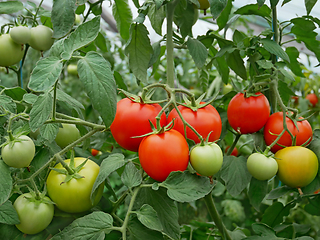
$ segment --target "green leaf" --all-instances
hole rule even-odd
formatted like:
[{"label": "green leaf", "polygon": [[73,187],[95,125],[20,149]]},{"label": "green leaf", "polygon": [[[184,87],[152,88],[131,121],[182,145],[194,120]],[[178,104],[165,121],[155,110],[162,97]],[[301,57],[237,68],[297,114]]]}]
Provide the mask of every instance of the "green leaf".
[{"label": "green leaf", "polygon": [[128,42],[126,47],[126,51],[129,57],[129,66],[136,78],[140,80],[145,83],[147,82],[147,70],[149,66],[149,62],[153,51],[148,34],[148,30],[143,24],[135,23],[131,25],[130,32],[130,38]]},{"label": "green leaf", "polygon": [[280,202],[274,202],[272,206],[268,207],[265,211],[263,216],[261,222],[266,224],[271,227],[273,227],[283,222],[283,218],[289,215],[290,211],[290,209],[294,207],[296,204],[295,202],[291,202],[289,203],[285,206]]},{"label": "green leaf", "polygon": [[320,195],[317,195],[317,196],[313,198],[309,198],[309,202],[306,206],[305,204],[304,210],[310,214],[312,214],[310,215],[320,216]]},{"label": "green leaf", "polygon": [[[139,192],[137,198],[135,207],[139,209],[145,204],[152,206],[155,211],[156,211],[160,221],[163,229],[162,231],[169,236],[174,239],[179,239],[180,233],[180,228],[178,220],[178,211],[176,203],[171,199],[167,196],[165,188],[159,188],[156,192],[150,188],[142,188]],[[149,238],[148,240],[153,238]]]},{"label": "green leaf", "polygon": [[124,184],[129,188],[132,188],[140,185],[142,181],[142,179],[141,175],[139,171],[132,162],[129,162],[125,167],[124,171],[121,176],[121,179]]},{"label": "green leaf", "polygon": [[235,10],[234,14],[245,15],[255,15],[270,19],[271,19],[271,9],[266,5],[264,5],[260,7],[259,6],[258,4],[249,4],[239,8],[236,12]]},{"label": "green leaf", "polygon": [[280,45],[276,43],[276,42],[269,39],[261,39],[260,41],[263,45],[266,50],[271,53],[279,57],[288,62],[290,62],[290,59],[286,52],[282,49]]},{"label": "green leaf", "polygon": [[232,2],[232,0],[228,0],[227,3],[226,7],[224,9],[221,13],[219,17],[217,19],[217,25],[219,26],[219,30],[222,30],[226,25],[229,19],[231,13],[232,5],[233,7]]},{"label": "green leaf", "polygon": [[1,109],[2,108],[8,111],[15,113],[16,111],[16,105],[13,101],[9,96],[1,95],[0,96],[0,111]]},{"label": "green leaf", "polygon": [[58,39],[68,34],[71,30],[74,24],[75,20],[75,18],[76,0],[67,0],[69,1],[61,0],[54,0],[53,3],[51,16],[51,20],[53,25],[54,35],[53,33],[53,38],[57,38]]},{"label": "green leaf", "polygon": [[130,234],[130,240],[163,240],[163,236],[160,232],[152,230],[146,227],[136,218],[131,218],[129,222],[128,227]]},{"label": "green leaf", "polygon": [[81,109],[85,109],[83,105],[77,100],[72,97],[66,93],[59,89],[57,89],[57,100],[60,101],[64,102],[69,105],[69,106],[75,110],[80,114],[81,114]]},{"label": "green leaf", "polygon": [[37,95],[30,93],[28,93],[23,96],[23,101],[27,102],[25,103],[33,104],[35,103],[38,97]]},{"label": "green leaf", "polygon": [[259,60],[255,62],[262,68],[266,69],[270,69],[274,68],[274,66],[271,61],[265,60]]},{"label": "green leaf", "polygon": [[150,229],[158,231],[160,231],[162,230],[162,226],[156,211],[149,205],[147,204],[145,204],[141,206],[141,208],[137,211],[134,212],[138,215],[137,216],[138,220],[145,226]]},{"label": "green leaf", "polygon": [[73,52],[85,46],[94,41],[98,34],[100,29],[100,17],[96,17],[91,20],[86,22],[85,22],[77,27],[75,31],[70,34],[64,41],[64,51],[62,55],[62,59],[69,60],[71,57]]},{"label": "green leaf", "polygon": [[307,13],[307,15],[309,15],[314,6],[317,2],[319,0],[305,0],[305,5]]},{"label": "green leaf", "polygon": [[281,6],[282,6],[292,1],[290,0],[284,0]]},{"label": "green leaf", "polygon": [[265,197],[267,193],[268,187],[268,182],[266,181],[260,181],[252,177],[248,193],[249,198],[250,202],[254,208],[258,211],[260,211],[260,205],[262,201]]},{"label": "green leaf", "polygon": [[268,226],[262,223],[254,223],[253,225],[252,223],[252,228],[255,233],[261,236],[268,237],[272,238],[273,237],[277,238],[276,237],[274,230],[272,229]]},{"label": "green leaf", "polygon": [[209,0],[210,6],[210,11],[213,18],[216,19],[221,13],[227,5],[228,1],[229,0]]},{"label": "green leaf", "polygon": [[[287,105],[292,95],[293,96],[294,96],[294,92],[290,89],[287,83],[283,81],[278,81],[278,87],[280,95],[285,105]],[[285,68],[284,71],[286,71]]]},{"label": "green leaf", "polygon": [[36,65],[31,74],[30,79],[28,86],[28,88],[32,89],[34,91],[38,92],[45,91],[52,87],[59,77],[61,73],[63,66],[62,62],[59,58],[51,56],[46,58],[45,58],[38,61]]},{"label": "green leaf", "polygon": [[61,56],[64,51],[64,40],[66,39],[61,39],[59,40],[54,42],[54,43],[51,47],[49,51],[49,56],[52,57],[62,58]]},{"label": "green leaf", "polygon": [[257,0],[257,3],[259,7],[262,7],[264,5],[265,1],[266,0]]},{"label": "green leaf", "polygon": [[26,90],[20,87],[14,87],[12,88],[5,88],[4,91],[5,94],[10,97],[14,100],[21,101],[23,98],[24,94],[28,93],[27,92]]},{"label": "green leaf", "polygon": [[94,42],[95,42],[96,46],[102,51],[104,52],[108,52],[108,49],[106,39],[104,36],[104,35],[101,34],[101,32],[99,32],[97,37]]},{"label": "green leaf", "polygon": [[202,68],[204,65],[206,61],[207,55],[208,57],[208,52],[206,48],[199,40],[189,37],[187,41],[187,46],[190,53],[195,63],[198,68]]},{"label": "green leaf", "polygon": [[149,8],[148,15],[152,27],[155,31],[157,34],[162,35],[162,27],[164,20],[166,16],[166,11],[165,6],[162,6],[158,9],[156,5],[157,4],[152,4]]},{"label": "green leaf", "polygon": [[286,51],[287,55],[289,56],[290,62],[288,65],[288,66],[293,73],[297,76],[301,77],[305,77],[303,73],[302,72],[301,64],[300,63],[297,59],[299,58],[299,52],[296,47],[287,47],[285,51]]},{"label": "green leaf", "polygon": [[127,90],[127,87],[122,77],[119,72],[115,71],[114,72],[114,78],[117,84],[118,88],[125,90]]},{"label": "green leaf", "polygon": [[111,69],[109,62],[99,54],[96,52],[89,52],[86,56],[78,61],[78,71],[79,77],[82,82],[89,97],[90,98],[94,108],[98,111],[107,128],[109,127],[113,121],[116,111],[117,98],[116,89],[116,85]]},{"label": "green leaf", "polygon": [[208,178],[199,176],[195,174],[191,174],[190,172],[171,172],[165,181],[158,185],[167,188],[167,193],[170,198],[176,201],[181,202],[189,202],[194,201],[203,197],[211,191],[214,186],[215,185],[211,184]]},{"label": "green leaf", "polygon": [[23,3],[20,1],[8,1],[4,2],[0,2],[0,14],[10,14],[15,13],[24,9]]},{"label": "green leaf", "polygon": [[36,131],[49,117],[51,113],[53,104],[53,100],[51,94],[47,92],[47,93],[44,94],[39,96],[33,106],[30,112],[30,119],[29,123],[31,131]]},{"label": "green leaf", "polygon": [[1,205],[0,206],[0,223],[9,224],[18,224],[20,223],[18,215],[11,202],[12,201],[7,201]]},{"label": "green leaf", "polygon": [[9,198],[13,187],[12,183],[12,179],[10,171],[8,166],[1,160],[0,161],[0,183],[1,181],[0,188],[0,205],[7,201]]},{"label": "green leaf", "polygon": [[227,189],[230,194],[235,197],[237,196],[246,188],[250,181],[252,176],[250,174],[247,169],[246,160],[246,158],[242,156],[238,157],[230,156],[225,156],[224,159],[221,171],[221,178],[225,181]]},{"label": "green leaf", "polygon": [[93,194],[100,185],[101,184],[102,184],[111,173],[120,168],[126,164],[126,162],[123,155],[118,153],[117,153],[110,155],[105,159],[101,162],[99,173],[92,188],[91,194],[90,196],[92,201],[93,199]]},{"label": "green leaf", "polygon": [[58,133],[59,129],[59,124],[55,123],[51,123],[53,124],[45,124],[40,128],[40,132],[42,137],[50,142],[52,142],[54,140]]},{"label": "green leaf", "polygon": [[190,36],[192,36],[192,26],[193,26],[195,22],[194,21],[195,14],[196,14],[194,10],[194,5],[189,2],[186,3],[185,1],[180,1],[178,5],[176,7],[174,13],[174,21],[176,25],[177,25],[182,36],[184,38],[189,35]]},{"label": "green leaf", "polygon": [[243,79],[246,80],[247,78],[247,74],[243,59],[241,58],[240,51],[238,50],[234,50],[232,53],[226,54],[226,61],[229,67],[239,76]]},{"label": "green leaf", "polygon": [[75,220],[69,225],[60,232],[52,237],[52,240],[59,240],[82,239],[92,239],[103,240],[105,237],[105,232],[112,227],[113,223],[113,219],[111,215],[107,213],[101,211],[97,211]]},{"label": "green leaf", "polygon": [[291,188],[287,186],[283,186],[276,188],[269,192],[271,193],[268,194],[266,199],[270,200],[274,200],[279,198],[286,194],[287,194],[295,191]]},{"label": "green leaf", "polygon": [[132,22],[132,14],[131,9],[129,5],[128,0],[115,0],[113,4],[112,9],[113,15],[116,21],[117,27],[119,31],[122,38],[126,40],[128,40],[130,36],[130,26]]},{"label": "green leaf", "polygon": [[270,2],[271,8],[275,8],[277,5],[279,1],[280,0],[270,0]]}]

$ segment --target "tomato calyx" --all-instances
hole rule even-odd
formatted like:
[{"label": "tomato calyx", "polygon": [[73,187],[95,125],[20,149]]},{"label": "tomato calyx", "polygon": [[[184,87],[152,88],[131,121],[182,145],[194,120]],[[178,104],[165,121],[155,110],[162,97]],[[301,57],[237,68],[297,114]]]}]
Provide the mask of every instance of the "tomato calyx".
[{"label": "tomato calyx", "polygon": [[25,139],[21,139],[20,136],[25,135],[25,132],[20,133],[18,134],[12,135],[12,132],[10,131],[7,133],[10,135],[3,137],[6,139],[6,143],[5,141],[4,143],[0,145],[0,148],[4,147],[8,145],[9,145],[9,148],[12,149],[15,143],[20,142],[27,141],[29,141]]},{"label": "tomato calyx", "polygon": [[57,157],[64,168],[65,169],[51,168],[50,169],[55,171],[59,173],[60,174],[66,175],[66,176],[63,182],[59,183],[61,184],[69,182],[72,179],[80,179],[85,177],[83,176],[78,173],[85,165],[89,159],[90,158],[86,158],[79,166],[75,167],[74,156],[74,154],[71,154],[70,161],[69,165],[64,162],[61,158]]},{"label": "tomato calyx", "polygon": [[41,203],[50,204],[56,204],[53,201],[49,200],[46,196],[47,193],[46,190],[42,192],[36,191],[38,192],[36,192],[29,188],[29,192],[31,196],[23,196],[30,202],[34,202],[36,205],[40,205]]},{"label": "tomato calyx", "polygon": [[154,89],[150,91],[146,94],[142,93],[142,95],[140,96],[133,94],[122,89],[118,89],[119,91],[120,92],[126,96],[127,98],[136,103],[144,104],[148,104],[161,103],[166,101],[152,101],[151,98],[155,91]]}]

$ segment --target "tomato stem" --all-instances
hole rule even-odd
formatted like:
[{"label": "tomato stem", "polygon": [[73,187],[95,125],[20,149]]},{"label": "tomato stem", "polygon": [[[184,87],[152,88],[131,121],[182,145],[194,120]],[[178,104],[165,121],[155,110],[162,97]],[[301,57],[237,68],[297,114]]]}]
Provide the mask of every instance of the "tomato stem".
[{"label": "tomato stem", "polygon": [[236,145],[238,142],[241,136],[241,134],[239,133],[237,133],[235,139],[232,144],[230,148],[228,150],[226,154],[227,156],[231,155],[231,154],[233,150],[236,146]]},{"label": "tomato stem", "polygon": [[208,210],[214,222],[221,234],[222,239],[225,240],[232,240],[226,228],[223,223],[219,213],[218,212],[215,206],[214,201],[212,197],[212,193],[210,190],[210,193],[204,197],[205,202]]},{"label": "tomato stem", "polygon": [[69,175],[73,175],[75,173],[73,169],[66,163],[64,161],[59,154],[55,154],[55,157],[67,171]]}]

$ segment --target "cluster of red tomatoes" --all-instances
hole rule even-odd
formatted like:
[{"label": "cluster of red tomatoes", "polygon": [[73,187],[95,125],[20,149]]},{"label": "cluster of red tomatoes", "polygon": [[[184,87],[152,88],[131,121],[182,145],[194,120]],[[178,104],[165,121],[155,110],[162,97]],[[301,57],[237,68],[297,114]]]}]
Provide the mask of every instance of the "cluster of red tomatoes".
[{"label": "cluster of red tomatoes", "polygon": [[[120,146],[131,151],[138,152],[141,166],[150,177],[158,181],[164,181],[172,171],[183,171],[187,168],[189,161],[194,169],[202,176],[212,176],[221,168],[223,157],[220,147],[214,142],[219,139],[222,127],[220,115],[211,104],[196,110],[183,106],[178,106],[180,113],[173,109],[167,116],[163,112],[160,119],[161,127],[174,120],[174,125],[172,129],[155,134],[146,135],[152,131],[149,121],[156,126],[156,117],[162,109],[159,104],[148,104],[136,102],[126,97],[118,102],[116,115],[111,127],[112,135]],[[316,176],[318,169],[318,161],[316,155],[304,146],[311,142],[313,131],[307,120],[301,118],[293,120],[287,116],[283,117],[283,112],[277,112],[270,115],[270,106],[268,100],[262,93],[258,93],[250,95],[239,93],[233,97],[228,106],[227,113],[230,126],[240,134],[248,134],[263,130],[265,142],[268,146],[273,144],[270,150],[275,154],[274,158],[262,153],[254,153],[247,159],[247,167],[252,176],[260,180],[267,180],[277,174],[282,182],[291,187],[303,187],[310,183]],[[201,143],[195,132],[183,123],[179,114],[204,138],[210,137],[207,143]],[[196,144],[190,151],[186,139],[192,139]],[[284,130],[284,118],[289,132]]]},{"label": "cluster of red tomatoes", "polygon": [[[176,109],[173,109],[166,118],[165,112],[161,115],[160,124],[164,126],[174,120],[173,128],[158,134],[154,134],[144,137],[138,137],[153,132],[149,122],[156,126],[156,118],[162,107],[158,104],[146,104],[133,101],[128,98],[124,98],[118,102],[116,116],[110,128],[114,138],[120,146],[131,151],[138,152],[140,161],[142,167],[149,176],[158,181],[164,181],[172,171],[182,171],[186,170],[190,159],[192,165],[199,174],[206,176],[211,176],[219,170],[222,164],[223,156],[220,147],[213,142],[220,138],[222,126],[220,115],[212,105],[208,105],[194,111],[187,107],[179,105],[178,108],[183,118],[205,139],[209,134],[208,144],[199,144],[200,141],[196,134],[188,127],[185,129],[182,121]],[[189,157],[189,147],[185,136],[198,144],[191,151]]]},{"label": "cluster of red tomatoes", "polygon": [[40,51],[45,51],[51,48],[54,41],[52,37],[53,33],[52,29],[43,25],[39,25],[31,28],[24,26],[17,26],[12,28],[9,33],[4,34],[0,35],[0,56],[7,56],[0,58],[0,66],[8,67],[17,63],[22,59],[25,51],[24,44],[29,44],[33,48]]},{"label": "cluster of red tomatoes", "polygon": [[[254,153],[250,155],[247,161],[247,166],[250,173],[259,180],[267,180],[277,174],[280,180],[285,184],[291,187],[302,187],[308,185],[316,177],[318,170],[318,160],[316,155],[310,150],[304,147],[311,142],[313,133],[311,126],[308,121],[302,118],[292,119],[287,116],[283,116],[283,112],[276,112],[270,115],[270,106],[268,100],[262,93],[259,92],[250,96],[246,96],[242,93],[239,93],[233,97],[228,106],[227,114],[229,123],[232,128],[240,134],[245,134],[257,132],[263,128],[264,140],[268,146],[272,146],[270,150],[275,153],[274,158],[260,153]],[[284,121],[288,129],[284,131]]]}]

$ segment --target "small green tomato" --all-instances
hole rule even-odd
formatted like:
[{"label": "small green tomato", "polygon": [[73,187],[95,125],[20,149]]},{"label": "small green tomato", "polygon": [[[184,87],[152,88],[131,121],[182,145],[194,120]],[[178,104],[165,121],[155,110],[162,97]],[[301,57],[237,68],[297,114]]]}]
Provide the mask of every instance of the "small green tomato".
[{"label": "small green tomato", "polygon": [[247,167],[250,174],[255,178],[262,181],[267,180],[271,178],[276,174],[278,170],[278,166],[277,162],[274,158],[265,156],[264,154],[260,153],[253,153],[248,157],[247,162]]}]

